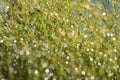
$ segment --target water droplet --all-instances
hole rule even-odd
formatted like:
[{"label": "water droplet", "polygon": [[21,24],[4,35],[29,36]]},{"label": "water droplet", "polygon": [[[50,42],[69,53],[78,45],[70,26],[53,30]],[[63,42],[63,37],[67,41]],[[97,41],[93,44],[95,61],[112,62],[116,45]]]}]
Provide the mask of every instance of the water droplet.
[{"label": "water droplet", "polygon": [[51,16],[53,16],[53,13],[50,13]]},{"label": "water droplet", "polygon": [[111,34],[109,32],[105,34],[108,36],[108,38]]},{"label": "water droplet", "polygon": [[106,16],[106,12],[103,12],[102,15],[105,16]]},{"label": "water droplet", "polygon": [[100,55],[104,54],[102,53],[104,52],[99,52]]},{"label": "water droplet", "polygon": [[69,22],[69,19],[66,19],[66,22]]},{"label": "water droplet", "polygon": [[48,73],[49,73],[49,69],[45,69],[45,72]]},{"label": "water droplet", "polygon": [[76,66],[75,70],[78,71],[78,68]]},{"label": "water droplet", "polygon": [[0,43],[3,43],[5,41],[1,40],[0,39]]},{"label": "water droplet", "polygon": [[64,62],[67,64],[68,64],[68,61]]},{"label": "water droplet", "polygon": [[113,37],[113,34],[111,32],[111,37]]},{"label": "water droplet", "polygon": [[112,60],[110,57],[109,61],[111,62]]},{"label": "water droplet", "polygon": [[35,49],[37,46],[35,43],[34,45]]},{"label": "water droplet", "polygon": [[74,28],[73,24],[72,26],[71,24],[71,28]]},{"label": "water droplet", "polygon": [[63,21],[65,21],[65,18],[63,18]]},{"label": "water droplet", "polygon": [[68,56],[65,58],[70,59],[70,57]]},{"label": "water droplet", "polygon": [[94,50],[95,49],[91,49],[92,53]]},{"label": "water droplet", "polygon": [[34,74],[38,74],[38,70],[34,70]]},{"label": "water droplet", "polygon": [[91,45],[94,45],[93,41],[92,43],[91,41]]},{"label": "water droplet", "polygon": [[9,9],[9,6],[5,7],[8,9]]},{"label": "water droplet", "polygon": [[19,39],[23,41],[23,38],[21,38]]},{"label": "water droplet", "polygon": [[47,5],[50,5],[48,4],[50,3],[46,2]]},{"label": "water droplet", "polygon": [[101,64],[99,61],[98,63],[99,67]]},{"label": "water droplet", "polygon": [[116,39],[117,38],[113,37],[112,40],[115,41]]},{"label": "water droplet", "polygon": [[88,49],[87,47],[87,51],[90,51],[89,47]]},{"label": "water droplet", "polygon": [[85,71],[82,71],[81,74],[84,75],[85,75]]},{"label": "water droplet", "polygon": [[16,40],[12,41],[15,43],[18,41]]},{"label": "water droplet", "polygon": [[107,57],[107,54],[102,55],[105,57]]},{"label": "water droplet", "polygon": [[90,57],[90,61],[93,61],[93,59],[94,58]]},{"label": "water droplet", "polygon": [[112,51],[116,53],[118,51],[115,49]]},{"label": "water droplet", "polygon": [[84,35],[84,38],[87,38],[88,36],[89,35]]}]

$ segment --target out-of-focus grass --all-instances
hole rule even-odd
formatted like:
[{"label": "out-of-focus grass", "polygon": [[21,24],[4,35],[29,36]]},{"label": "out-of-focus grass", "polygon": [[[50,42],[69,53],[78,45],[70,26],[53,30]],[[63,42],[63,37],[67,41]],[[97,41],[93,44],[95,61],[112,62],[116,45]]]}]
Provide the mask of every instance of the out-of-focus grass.
[{"label": "out-of-focus grass", "polygon": [[15,80],[119,80],[120,78],[119,74],[120,72],[119,54],[120,50],[120,14],[119,16],[120,11],[119,7],[120,7],[119,1],[102,0],[95,1],[97,0],[39,0],[2,0],[2,7],[0,11],[0,79]]}]

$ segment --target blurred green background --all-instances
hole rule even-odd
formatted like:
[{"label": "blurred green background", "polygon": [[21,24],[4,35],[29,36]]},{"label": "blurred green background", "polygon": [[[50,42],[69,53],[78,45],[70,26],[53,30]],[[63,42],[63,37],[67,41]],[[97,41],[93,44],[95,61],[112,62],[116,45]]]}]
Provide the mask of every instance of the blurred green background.
[{"label": "blurred green background", "polygon": [[120,0],[0,0],[0,80],[120,80],[120,34]]}]

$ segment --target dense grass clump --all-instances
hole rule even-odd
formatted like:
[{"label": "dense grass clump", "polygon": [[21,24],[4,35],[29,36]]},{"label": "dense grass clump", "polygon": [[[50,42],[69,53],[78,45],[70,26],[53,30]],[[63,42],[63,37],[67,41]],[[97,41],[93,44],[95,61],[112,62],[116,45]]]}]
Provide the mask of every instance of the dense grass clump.
[{"label": "dense grass clump", "polygon": [[120,1],[118,0],[60,0],[2,0],[0,7],[0,79],[3,80],[119,80],[120,78],[119,73],[120,75],[120,16]]}]

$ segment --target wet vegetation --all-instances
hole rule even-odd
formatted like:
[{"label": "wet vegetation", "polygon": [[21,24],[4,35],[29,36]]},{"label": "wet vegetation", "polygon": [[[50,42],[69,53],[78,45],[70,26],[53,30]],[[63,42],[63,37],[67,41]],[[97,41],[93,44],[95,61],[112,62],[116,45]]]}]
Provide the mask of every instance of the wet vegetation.
[{"label": "wet vegetation", "polygon": [[0,79],[3,80],[119,80],[120,78],[119,73],[120,75],[120,16],[120,0],[2,0],[0,7]]}]

